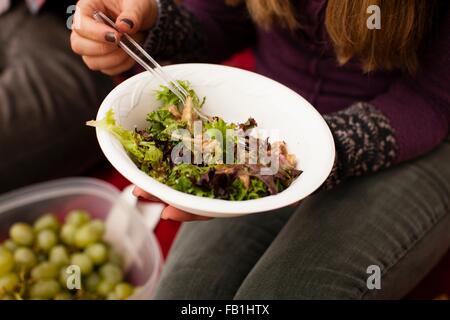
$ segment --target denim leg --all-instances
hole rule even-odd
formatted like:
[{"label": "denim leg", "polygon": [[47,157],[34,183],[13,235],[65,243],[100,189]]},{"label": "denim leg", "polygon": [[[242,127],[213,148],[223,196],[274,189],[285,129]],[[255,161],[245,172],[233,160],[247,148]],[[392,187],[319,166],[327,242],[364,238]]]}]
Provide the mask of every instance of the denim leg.
[{"label": "denim leg", "polygon": [[184,223],[176,239],[164,268],[156,294],[156,299],[232,299],[243,280],[270,244],[291,215],[295,208],[288,207],[275,212],[257,214],[243,217],[224,219],[216,219],[208,221]]},{"label": "denim leg", "polygon": [[[450,164],[450,144],[444,143],[440,148],[417,160],[364,178],[357,178],[333,190],[322,192],[305,200],[283,228],[270,246],[249,273],[235,296],[236,299],[363,299],[372,298],[394,299],[403,297],[425,276],[444,254],[450,245]],[[366,281],[369,276],[366,270],[371,264],[381,268],[381,290],[368,290]]]},{"label": "denim leg", "polygon": [[50,179],[81,174],[104,158],[99,148],[94,129],[85,126],[85,122],[94,118],[102,100],[113,87],[112,79],[97,72],[90,71],[84,64],[81,58],[72,52],[69,41],[70,35],[62,16],[45,10],[38,15],[31,15],[23,0],[18,2],[14,8],[0,17],[0,179],[0,194],[29,184]]}]

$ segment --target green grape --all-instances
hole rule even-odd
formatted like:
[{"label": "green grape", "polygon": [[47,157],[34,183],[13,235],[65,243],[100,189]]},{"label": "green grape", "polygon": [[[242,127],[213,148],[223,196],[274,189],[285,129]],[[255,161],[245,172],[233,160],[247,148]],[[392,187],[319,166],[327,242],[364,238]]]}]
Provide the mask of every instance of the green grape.
[{"label": "green grape", "polygon": [[105,263],[108,257],[108,251],[106,247],[103,243],[96,243],[91,245],[90,245],[86,248],[85,253],[90,257],[92,261],[95,265],[99,265]]},{"label": "green grape", "polygon": [[107,300],[121,300],[116,294],[115,292],[110,292],[112,293],[109,293],[106,297]]},{"label": "green grape", "polygon": [[90,224],[92,229],[95,230],[96,233],[100,239],[102,239],[105,231],[105,225],[103,221],[99,219],[95,219],[90,222]]},{"label": "green grape", "polygon": [[36,255],[34,253],[30,248],[24,247],[20,247],[15,251],[14,256],[14,260],[17,266],[26,270],[29,270],[36,265],[37,261]]},{"label": "green grape", "polygon": [[72,295],[70,293],[66,292],[61,292],[57,293],[54,297],[54,300],[72,300]]},{"label": "green grape", "polygon": [[51,299],[53,298],[60,292],[61,288],[59,284],[56,280],[52,279],[48,280],[40,280],[31,286],[29,290],[29,294],[32,299]]},{"label": "green grape", "polygon": [[3,243],[3,247],[7,249],[11,252],[14,252],[18,247],[17,245],[13,240],[9,239],[7,240]]},{"label": "green grape", "polygon": [[60,237],[63,242],[68,245],[73,245],[74,243],[75,235],[77,231],[77,227],[73,225],[69,224],[66,224],[62,226],[60,233]]},{"label": "green grape", "polygon": [[58,268],[54,263],[48,262],[43,262],[34,267],[31,271],[31,278],[35,280],[44,280],[53,279],[57,277],[58,275]]},{"label": "green grape", "polygon": [[131,296],[133,294],[134,290],[133,286],[127,283],[121,283],[117,284],[114,291],[119,300],[124,300]]},{"label": "green grape", "polygon": [[91,273],[93,269],[93,264],[91,260],[86,254],[82,253],[76,253],[71,256],[71,264],[73,265],[77,265],[80,269],[82,275],[87,275]]},{"label": "green grape", "polygon": [[60,229],[60,224],[58,220],[53,214],[49,213],[42,216],[37,220],[36,220],[34,224],[34,228],[35,232],[38,232],[47,229],[52,230],[56,232]]},{"label": "green grape", "polygon": [[115,285],[122,281],[123,277],[123,274],[121,268],[120,268],[116,265],[109,263],[106,264],[100,267],[99,272],[100,276],[105,280]]},{"label": "green grape", "polygon": [[70,259],[66,248],[62,245],[57,245],[51,249],[49,256],[49,260],[59,266],[65,265],[69,264]]},{"label": "green grape", "polygon": [[28,224],[22,223],[16,223],[11,227],[10,232],[10,237],[17,245],[24,246],[30,246],[33,244],[34,240],[34,235],[33,230]]},{"label": "green grape", "polygon": [[82,210],[73,210],[67,215],[66,220],[66,224],[68,224],[72,225],[76,227],[79,227],[90,221],[90,216],[86,211]]},{"label": "green grape", "polygon": [[[14,299],[18,298],[43,299],[68,300],[77,299],[98,299],[123,300],[131,296],[136,290],[131,284],[123,282],[122,257],[112,248],[102,241],[105,231],[105,222],[99,219],[92,219],[87,211],[80,210],[73,210],[67,215],[65,224],[61,224],[52,213],[45,214],[35,221],[32,227],[25,223],[16,223],[9,230],[10,238],[0,245],[0,299]],[[79,267],[82,277],[83,291],[74,296],[67,288],[67,282],[71,275],[66,272],[68,265],[75,265]],[[80,252],[75,252],[77,247]],[[59,244],[60,241],[66,245]]]},{"label": "green grape", "polygon": [[87,291],[96,293],[95,292],[97,291],[97,288],[101,280],[100,276],[95,272],[92,273],[86,277],[85,282],[85,287]]},{"label": "green grape", "polygon": [[0,277],[0,292],[10,292],[14,290],[17,286],[19,283],[19,278],[17,274],[13,273],[9,273]]},{"label": "green grape", "polygon": [[37,235],[37,247],[45,252],[49,252],[58,242],[58,238],[53,230],[41,230]]},{"label": "green grape", "polygon": [[97,287],[97,293],[103,297],[107,297],[109,293],[111,293],[114,289],[114,284],[106,280],[101,280]]},{"label": "green grape", "polygon": [[109,249],[108,258],[108,262],[109,262],[116,265],[122,268],[123,260],[121,256],[115,249],[111,248]]},{"label": "green grape", "polygon": [[74,244],[79,248],[84,248],[101,240],[102,234],[101,234],[96,226],[90,223],[84,225],[77,230],[75,235]]},{"label": "green grape", "polygon": [[47,262],[48,260],[48,258],[46,254],[44,253],[40,253],[37,255],[37,259],[38,263]]},{"label": "green grape", "polygon": [[11,252],[8,250],[4,248],[0,248],[0,276],[2,276],[8,273],[13,269],[14,265],[14,258]]}]

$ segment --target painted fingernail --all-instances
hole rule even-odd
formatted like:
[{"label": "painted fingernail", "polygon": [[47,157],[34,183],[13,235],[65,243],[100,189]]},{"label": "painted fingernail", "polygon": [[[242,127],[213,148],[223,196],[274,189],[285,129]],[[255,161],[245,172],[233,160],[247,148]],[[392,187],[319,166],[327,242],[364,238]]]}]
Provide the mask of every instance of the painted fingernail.
[{"label": "painted fingernail", "polygon": [[134,26],[134,22],[132,20],[125,18],[123,19],[121,19],[121,21],[128,25],[131,30]]},{"label": "painted fingernail", "polygon": [[105,40],[109,42],[116,43],[117,41],[117,39],[115,33],[111,32],[107,32],[105,35]]}]

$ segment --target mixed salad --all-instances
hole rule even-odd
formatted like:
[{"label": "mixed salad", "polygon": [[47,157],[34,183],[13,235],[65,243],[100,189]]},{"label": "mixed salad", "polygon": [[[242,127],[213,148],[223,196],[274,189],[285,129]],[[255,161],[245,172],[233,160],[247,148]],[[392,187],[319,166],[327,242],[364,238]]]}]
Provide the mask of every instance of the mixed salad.
[{"label": "mixed salad", "polygon": [[[302,171],[296,169],[296,160],[294,155],[288,153],[285,142],[270,142],[268,138],[264,139],[251,135],[258,125],[252,117],[243,123],[228,123],[219,117],[210,117],[203,114],[200,110],[206,99],[200,99],[187,81],[178,81],[190,95],[184,103],[166,87],[162,86],[156,93],[157,100],[163,105],[147,115],[148,126],[144,129],[126,130],[115,121],[114,112],[110,109],[105,118],[100,121],[89,121],[87,125],[106,129],[118,139],[136,165],[149,176],[179,191],[199,196],[229,200],[249,200],[276,194],[286,189]],[[236,132],[235,136],[229,133]]]}]

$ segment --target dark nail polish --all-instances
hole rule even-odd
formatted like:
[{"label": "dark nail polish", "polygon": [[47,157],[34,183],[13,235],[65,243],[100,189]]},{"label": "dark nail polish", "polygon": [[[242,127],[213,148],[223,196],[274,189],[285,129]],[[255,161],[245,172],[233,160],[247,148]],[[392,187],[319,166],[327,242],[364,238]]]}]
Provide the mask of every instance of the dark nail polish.
[{"label": "dark nail polish", "polygon": [[130,28],[131,30],[134,26],[134,22],[132,20],[125,18],[121,20],[123,22],[127,24]]},{"label": "dark nail polish", "polygon": [[111,32],[107,32],[105,35],[105,40],[109,42],[116,43],[117,41],[115,33]]}]

